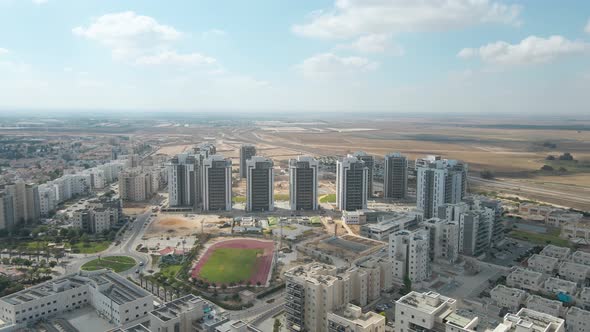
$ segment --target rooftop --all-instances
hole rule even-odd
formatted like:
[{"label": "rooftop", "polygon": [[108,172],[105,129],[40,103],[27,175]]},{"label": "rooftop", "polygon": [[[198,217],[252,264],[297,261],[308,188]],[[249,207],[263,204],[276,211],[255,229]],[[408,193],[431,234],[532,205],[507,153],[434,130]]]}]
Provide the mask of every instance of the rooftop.
[{"label": "rooftop", "polygon": [[509,297],[520,297],[527,296],[528,293],[525,291],[520,289],[508,287],[503,285],[497,285],[497,286],[493,288],[490,292],[492,294],[496,294]]},{"label": "rooftop", "polygon": [[525,331],[554,332],[560,330],[560,327],[563,328],[564,320],[550,315],[525,308],[523,308],[516,314],[507,314],[504,318],[504,323],[510,326],[509,328],[503,331]]},{"label": "rooftop", "polygon": [[328,285],[333,283],[338,280],[342,280],[342,277],[336,275],[337,269],[333,266],[315,262],[309,264],[296,267],[289,270],[284,274],[288,277],[291,277],[303,279],[307,282],[315,284],[323,284]]},{"label": "rooftop", "polygon": [[540,254],[546,256],[548,256],[558,258],[566,258],[570,253],[570,249],[566,247],[561,247],[549,244],[549,245],[545,246],[543,250],[542,250]]},{"label": "rooftop", "polygon": [[439,294],[435,292],[430,291],[425,293],[420,293],[413,291],[400,298],[396,303],[401,304],[413,307],[425,313],[432,314],[444,306],[448,304],[455,304],[456,300]]},{"label": "rooftop", "polygon": [[366,313],[362,313],[362,308],[350,303],[341,310],[337,311],[333,313],[329,314],[328,319],[333,321],[338,320],[345,320],[352,324],[366,328],[379,322],[386,319],[384,317],[374,312],[370,311]]},{"label": "rooftop", "polygon": [[200,306],[202,309],[207,303],[202,299],[192,294],[190,294],[177,299],[166,303],[161,307],[149,313],[162,321],[167,321],[179,317],[182,313],[190,311]]}]

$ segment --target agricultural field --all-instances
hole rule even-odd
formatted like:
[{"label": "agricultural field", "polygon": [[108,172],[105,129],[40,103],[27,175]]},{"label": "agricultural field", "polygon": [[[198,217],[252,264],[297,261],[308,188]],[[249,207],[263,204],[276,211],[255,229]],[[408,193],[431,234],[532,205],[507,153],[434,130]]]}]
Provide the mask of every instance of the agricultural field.
[{"label": "agricultural field", "polygon": [[108,268],[113,270],[115,272],[120,272],[128,270],[134,267],[136,263],[135,259],[127,256],[109,256],[103,257],[87,262],[81,268],[82,270],[91,271]]}]

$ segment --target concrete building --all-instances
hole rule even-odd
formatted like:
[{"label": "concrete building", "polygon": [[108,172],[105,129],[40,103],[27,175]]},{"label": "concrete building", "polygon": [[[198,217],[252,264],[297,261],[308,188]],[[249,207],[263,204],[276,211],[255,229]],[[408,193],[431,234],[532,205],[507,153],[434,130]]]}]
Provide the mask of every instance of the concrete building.
[{"label": "concrete building", "polygon": [[479,196],[472,196],[464,199],[473,207],[476,207],[476,209],[489,209],[493,211],[493,223],[491,235],[491,241],[492,247],[501,245],[505,237],[503,218],[504,209],[500,200],[492,199],[488,197],[477,195]]},{"label": "concrete building", "polygon": [[556,300],[552,300],[536,295],[532,295],[527,298],[526,304],[526,308],[536,311],[545,313],[553,316],[558,317],[562,316],[565,311],[565,307],[563,306],[562,302]]},{"label": "concrete building", "polygon": [[575,307],[570,307],[567,311],[566,316],[565,314],[566,330],[568,332],[590,332],[590,311],[585,310]]},{"label": "concrete building", "polygon": [[95,208],[91,208],[74,211],[72,216],[73,222],[73,227],[80,229],[88,233],[95,234],[100,234],[111,229],[119,220],[120,215],[118,209],[103,207],[97,207]]},{"label": "concrete building", "polygon": [[296,267],[285,272],[286,284],[285,300],[286,326],[289,331],[312,331],[323,332],[327,331],[328,326],[326,318],[328,313],[343,309],[352,299],[352,293],[350,275],[346,273],[339,273],[336,267],[318,263],[311,263],[306,265]]},{"label": "concrete building", "polygon": [[199,164],[200,158],[192,154],[184,153],[179,154],[172,158],[166,166],[168,179],[169,207],[180,208],[178,207],[193,208],[199,205],[200,197],[198,197],[198,192],[197,188],[200,184],[199,180],[200,174]]},{"label": "concrete building", "polygon": [[206,315],[207,309],[211,309],[211,305],[199,297],[189,294],[166,303],[160,307],[149,312],[149,331],[156,332],[191,332],[195,331],[195,324]]},{"label": "concrete building", "polygon": [[290,203],[290,210],[318,210],[318,164],[317,160],[311,157],[304,156],[300,156],[296,159],[290,159],[289,164]]},{"label": "concrete building", "polygon": [[224,323],[224,324],[215,327],[215,330],[212,332],[264,332],[251,324],[241,320],[233,320]]},{"label": "concrete building", "polygon": [[540,254],[545,256],[552,257],[562,260],[567,260],[571,252],[570,248],[565,247],[561,247],[549,244],[549,245],[545,246],[541,252],[540,253]]},{"label": "concrete building", "polygon": [[556,258],[542,255],[535,254],[530,256],[527,262],[528,268],[535,271],[547,274],[553,274],[558,269],[560,260]]},{"label": "concrete building", "polygon": [[397,199],[403,199],[407,196],[408,164],[407,158],[399,153],[392,153],[385,156],[384,161],[384,174],[383,197]]},{"label": "concrete building", "polygon": [[491,209],[484,208],[482,209],[473,210],[460,214],[460,222],[463,228],[463,254],[476,257],[480,257],[486,254],[491,246],[491,242],[494,222],[494,215]]},{"label": "concrete building", "polygon": [[577,283],[553,277],[549,277],[551,278],[546,279],[543,285],[543,292],[548,295],[555,296],[559,294],[563,294],[571,296],[575,296],[577,288]]},{"label": "concrete building", "polygon": [[428,230],[420,229],[415,231],[401,230],[390,235],[389,240],[389,256],[393,266],[392,272],[394,277],[392,278],[402,285],[406,277],[413,282],[419,282],[430,278],[431,274],[431,264],[429,254],[429,247],[430,243]]},{"label": "concrete building", "polygon": [[431,156],[423,160],[424,163],[417,163],[417,208],[424,212],[424,218],[427,219],[437,216],[439,207],[446,203],[453,204],[460,203],[466,195],[467,181],[467,164],[454,160],[441,159],[436,157]]},{"label": "concrete building", "polygon": [[515,314],[510,313],[505,316],[503,322],[496,327],[492,332],[538,332],[542,331],[547,332],[565,332],[565,321],[562,319],[548,314],[539,312],[526,308],[522,308]]},{"label": "concrete building", "polygon": [[13,203],[14,205],[14,199],[11,195],[4,191],[0,191],[0,230],[12,230],[14,226],[15,222],[15,213]]},{"label": "concrete building", "polygon": [[461,223],[456,221],[451,221],[444,219],[432,218],[427,220],[423,224],[424,227],[429,230],[430,248],[430,259],[433,260],[442,261],[452,263],[456,262],[462,249],[462,240],[463,228]]},{"label": "concrete building", "polygon": [[403,230],[417,227],[421,219],[419,214],[408,212],[396,212],[376,223],[368,223],[360,226],[360,235],[365,237],[382,241],[388,241],[389,235],[400,230]]},{"label": "concrete building", "polygon": [[391,261],[387,257],[370,256],[366,258],[355,262],[356,266],[360,267],[369,273],[369,275],[367,296],[370,301],[379,297],[381,291],[389,291],[394,287],[394,283],[391,271],[393,266]]},{"label": "concrete building", "polygon": [[232,207],[232,178],[231,174],[232,168],[232,163],[230,159],[227,159],[220,155],[213,155],[204,160],[202,169],[203,173],[202,185],[203,201],[203,211],[230,211]]},{"label": "concrete building", "polygon": [[579,264],[590,266],[590,253],[585,252],[581,251],[577,251],[573,253],[571,257],[573,262]]},{"label": "concrete building", "polygon": [[45,319],[67,312],[77,310],[89,305],[95,309],[100,317],[117,325],[125,324],[146,316],[153,308],[153,298],[150,294],[126,279],[113,272],[106,270],[84,271],[57,279],[51,280],[4,297],[0,298],[0,318],[5,322],[12,324],[15,329],[23,328],[40,320]]},{"label": "concrete building", "polygon": [[581,308],[586,310],[590,310],[590,287],[583,287],[576,298],[576,305]]},{"label": "concrete building", "polygon": [[256,147],[253,145],[245,144],[240,147],[240,177],[243,178],[247,178],[247,162],[251,157],[256,156],[257,152]]},{"label": "concrete building", "polygon": [[360,307],[352,304],[347,304],[345,308],[337,311],[328,313],[327,318],[327,331],[332,332],[385,332],[385,317],[372,311],[365,313],[363,313]]},{"label": "concrete building", "polygon": [[39,200],[40,214],[42,217],[46,217],[50,216],[52,212],[56,210],[57,204],[57,198],[55,190],[52,184],[43,184],[39,186]]},{"label": "concrete building", "polygon": [[459,203],[452,204],[446,203],[439,207],[437,213],[437,217],[441,219],[446,219],[452,221],[460,221],[461,215],[470,211],[471,209],[470,205],[464,201]]},{"label": "concrete building", "polygon": [[355,157],[349,156],[337,162],[336,189],[336,201],[338,209],[342,211],[351,211],[365,209],[367,208],[368,176],[369,170],[364,161],[360,160]]},{"label": "concrete building", "polygon": [[273,168],[274,164],[272,160],[261,156],[253,156],[248,160],[246,162],[247,181],[246,190],[246,210],[252,212],[257,212],[274,211],[274,172]]},{"label": "concrete building", "polygon": [[531,270],[518,267],[513,270],[507,277],[506,282],[507,286],[519,288],[535,292],[543,289],[546,277],[542,273]]},{"label": "concrete building", "polygon": [[497,306],[502,308],[506,308],[512,312],[519,310],[525,303],[528,297],[528,293],[523,290],[515,288],[507,287],[503,285],[498,285],[490,291],[490,296],[494,302]]},{"label": "concrete building", "polygon": [[580,285],[585,285],[587,280],[590,275],[590,266],[565,261],[559,264],[559,277],[576,283]]},{"label": "concrete building", "polygon": [[22,181],[18,181],[4,186],[4,192],[13,198],[14,221],[14,225],[23,224],[29,224],[38,223],[40,216],[40,207],[38,186],[35,184],[30,184]]},{"label": "concrete building", "polygon": [[427,331],[439,332],[452,331],[475,331],[480,319],[476,317],[464,317],[457,312],[457,300],[432,292],[420,293],[413,291],[401,297],[396,303],[395,308],[395,332]]},{"label": "concrete building", "polygon": [[375,163],[374,156],[370,155],[363,151],[356,151],[352,156],[364,162],[365,168],[366,166],[368,171],[367,174],[367,197],[373,197],[374,195],[373,185],[374,177],[374,173]]},{"label": "concrete building", "polygon": [[119,174],[119,195],[122,200],[132,201],[136,202],[149,200],[153,196],[154,192],[152,188],[152,183],[151,174],[140,169],[132,169],[124,171]]}]

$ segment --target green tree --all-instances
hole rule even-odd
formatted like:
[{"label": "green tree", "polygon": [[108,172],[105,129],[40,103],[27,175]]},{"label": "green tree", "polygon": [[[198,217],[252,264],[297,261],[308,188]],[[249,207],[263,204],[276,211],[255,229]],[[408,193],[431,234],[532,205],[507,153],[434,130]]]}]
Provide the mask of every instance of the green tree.
[{"label": "green tree", "polygon": [[412,283],[409,277],[407,276],[405,276],[404,279],[404,286],[403,290],[402,290],[404,294],[406,294],[412,291]]},{"label": "green tree", "polygon": [[273,332],[280,332],[281,327],[282,325],[279,319],[277,317],[274,322],[273,328]]}]

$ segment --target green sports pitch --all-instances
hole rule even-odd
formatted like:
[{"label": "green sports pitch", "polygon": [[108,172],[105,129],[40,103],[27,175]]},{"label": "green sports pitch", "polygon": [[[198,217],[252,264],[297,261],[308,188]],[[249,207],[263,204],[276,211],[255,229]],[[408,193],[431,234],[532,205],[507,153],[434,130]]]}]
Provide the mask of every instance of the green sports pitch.
[{"label": "green sports pitch", "polygon": [[211,283],[224,284],[244,282],[250,279],[255,272],[257,256],[263,253],[262,249],[223,248],[218,248],[217,247],[201,268],[199,272],[199,277],[203,280],[207,281]]}]

